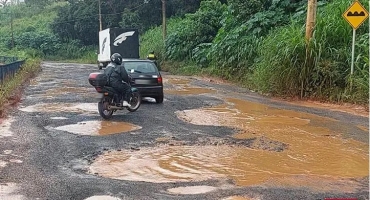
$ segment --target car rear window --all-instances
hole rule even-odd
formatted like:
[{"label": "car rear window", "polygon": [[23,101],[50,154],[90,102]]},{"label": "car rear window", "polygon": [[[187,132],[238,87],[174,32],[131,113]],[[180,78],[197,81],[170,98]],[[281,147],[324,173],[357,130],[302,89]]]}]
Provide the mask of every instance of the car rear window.
[{"label": "car rear window", "polygon": [[130,73],[152,73],[157,72],[157,69],[154,63],[148,62],[125,62],[124,65],[125,69]]}]

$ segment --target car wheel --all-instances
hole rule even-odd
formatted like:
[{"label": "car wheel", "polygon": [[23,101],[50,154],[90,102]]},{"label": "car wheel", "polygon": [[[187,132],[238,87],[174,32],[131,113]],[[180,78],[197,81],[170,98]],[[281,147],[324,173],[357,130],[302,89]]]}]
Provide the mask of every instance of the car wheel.
[{"label": "car wheel", "polygon": [[163,93],[162,95],[155,97],[156,103],[163,103],[164,98]]}]

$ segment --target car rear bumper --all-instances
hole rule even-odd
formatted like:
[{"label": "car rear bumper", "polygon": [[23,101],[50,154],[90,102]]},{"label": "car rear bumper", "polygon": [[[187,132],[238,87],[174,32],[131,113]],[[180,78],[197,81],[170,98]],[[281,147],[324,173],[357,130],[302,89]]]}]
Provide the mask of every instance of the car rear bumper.
[{"label": "car rear bumper", "polygon": [[[145,97],[153,97],[163,95],[163,86],[153,86],[149,87],[136,87],[139,91],[142,96]],[[133,87],[135,87],[134,85]]]}]

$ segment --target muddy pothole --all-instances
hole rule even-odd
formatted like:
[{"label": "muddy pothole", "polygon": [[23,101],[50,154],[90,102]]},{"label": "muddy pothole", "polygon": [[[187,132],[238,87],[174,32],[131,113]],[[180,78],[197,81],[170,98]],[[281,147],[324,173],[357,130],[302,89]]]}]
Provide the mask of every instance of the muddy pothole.
[{"label": "muddy pothole", "polygon": [[[186,122],[198,125],[223,126],[229,127],[238,130],[233,138],[240,139],[244,139],[245,146],[257,150],[251,152],[252,157],[256,156],[275,164],[275,170],[282,174],[305,174],[321,176],[352,178],[359,178],[368,176],[369,160],[368,144],[362,142],[341,137],[341,131],[335,128],[339,125],[337,121],[333,119],[312,114],[288,110],[273,108],[263,104],[236,99],[225,99],[226,103],[221,105],[207,108],[181,111],[176,112],[178,118]],[[261,166],[261,171],[265,170],[265,165],[262,161],[254,164]],[[282,144],[286,144],[289,148],[281,148]],[[353,126],[354,130],[359,127]]]},{"label": "muddy pothole", "polygon": [[[132,150],[127,150],[107,151],[102,153],[91,159],[85,170],[88,173],[107,178],[122,180],[161,183],[202,181],[214,179],[233,179],[237,185],[245,186],[269,184],[274,183],[281,186],[290,186],[281,180],[291,179],[290,183],[296,181],[298,175],[309,177],[315,180],[323,180],[327,177],[332,177],[334,181],[322,183],[324,186],[329,187],[337,180],[345,180],[367,176],[368,170],[352,170],[353,165],[344,166],[340,164],[344,161],[339,159],[336,163],[312,163],[307,160],[298,160],[293,157],[291,152],[287,151],[280,152],[270,151],[266,151],[239,146],[220,145],[190,146],[185,145],[179,146],[160,145],[156,147],[148,147]],[[320,188],[314,187],[301,180],[297,187],[312,187],[313,189],[320,190]],[[346,181],[353,190],[357,190],[355,182]],[[332,165],[329,167],[323,167],[323,165]]]},{"label": "muddy pothole", "polygon": [[116,134],[126,132],[128,132],[141,129],[142,127],[129,123],[125,122],[103,121],[83,121],[75,124],[66,125],[58,127],[55,127],[54,129],[68,132],[81,135],[103,136],[108,135]]},{"label": "muddy pothole", "polygon": [[169,88],[166,87],[164,90],[165,95],[166,94],[181,95],[196,95],[200,94],[213,93],[217,92],[217,91],[211,88],[197,87],[190,85],[191,80],[187,79],[179,78],[167,78],[169,79],[164,79],[164,83],[170,83]]}]

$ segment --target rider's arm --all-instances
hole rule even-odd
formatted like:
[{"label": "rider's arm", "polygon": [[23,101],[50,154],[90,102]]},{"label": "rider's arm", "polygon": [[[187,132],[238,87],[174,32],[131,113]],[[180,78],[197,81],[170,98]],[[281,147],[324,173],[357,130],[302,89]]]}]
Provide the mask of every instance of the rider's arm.
[{"label": "rider's arm", "polygon": [[129,79],[128,74],[126,70],[122,64],[121,67],[120,65],[118,70],[120,71],[118,71],[123,81],[127,83],[129,82]]}]

